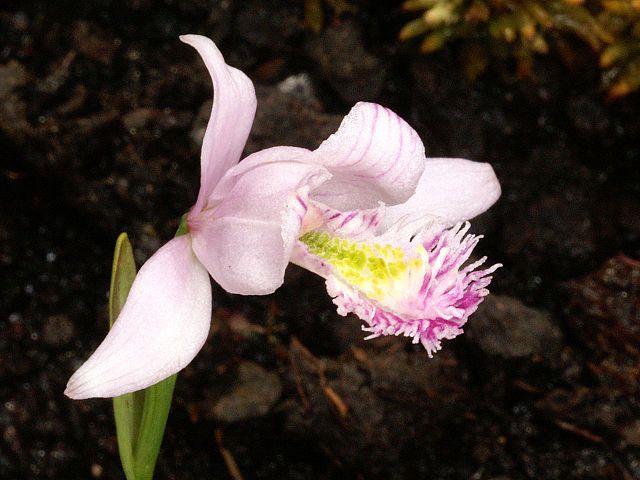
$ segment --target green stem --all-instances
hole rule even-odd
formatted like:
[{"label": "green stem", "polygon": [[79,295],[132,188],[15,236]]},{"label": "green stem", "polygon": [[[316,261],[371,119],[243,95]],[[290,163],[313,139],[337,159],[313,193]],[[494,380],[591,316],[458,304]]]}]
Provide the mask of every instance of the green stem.
[{"label": "green stem", "polygon": [[144,390],[144,404],[135,453],[135,480],[151,480],[159,453],[171,405],[174,388],[177,378],[177,373]]}]

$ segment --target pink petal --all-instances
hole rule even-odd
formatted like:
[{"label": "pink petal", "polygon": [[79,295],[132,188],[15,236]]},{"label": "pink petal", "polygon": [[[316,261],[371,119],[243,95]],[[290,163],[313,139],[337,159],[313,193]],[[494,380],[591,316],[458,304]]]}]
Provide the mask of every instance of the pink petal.
[{"label": "pink petal", "polygon": [[239,161],[253,122],[256,109],[256,99],[254,87],[250,79],[241,71],[227,65],[221,53],[213,42],[204,36],[194,35],[183,35],[179,39],[195,48],[202,58],[212,78],[214,93],[214,100],[211,115],[203,141],[201,156],[201,183],[199,195],[193,211],[198,212],[205,207],[207,199],[224,172]]},{"label": "pink petal", "polygon": [[[271,164],[282,165],[286,162],[292,162],[298,164],[307,163],[311,152],[305,148],[283,146],[265,149],[250,155],[228,170],[216,186],[211,195],[212,203],[218,203],[236,189],[239,182],[243,176],[248,175],[243,184],[247,185],[251,188],[258,187],[263,190],[271,185],[271,191],[277,191],[281,189],[282,182],[282,177],[286,176],[286,171],[282,170],[282,174],[277,174],[270,178],[265,178],[269,183],[262,182],[262,185],[254,185],[252,182],[246,183],[248,178],[253,178],[251,171],[256,169],[263,168],[267,165]],[[315,165],[310,165],[312,170],[321,170]]]},{"label": "pink petal", "polygon": [[390,110],[376,104],[362,102],[355,105],[343,121],[337,132],[324,141],[312,156],[314,161],[325,166],[333,174],[333,178],[317,190],[312,197],[332,207],[343,211],[377,207],[379,201],[389,204],[396,204],[407,200],[414,191],[425,164],[424,147],[417,133],[403,120]]},{"label": "pink petal", "polygon": [[294,244],[298,237],[309,205],[308,192],[330,177],[329,173],[321,166],[303,162],[309,154],[307,150],[291,147],[276,147],[255,153],[227,172],[210,198],[215,208],[203,211],[200,216],[190,221],[194,251],[214,279],[228,292],[242,294],[264,294],[271,293],[282,284],[285,270]]},{"label": "pink petal", "polygon": [[125,305],[117,320],[105,339],[93,354],[69,380],[65,394],[74,399],[97,397],[111,397],[146,388],[181,370],[195,357],[206,339],[210,324],[211,312],[211,287],[206,269],[197,261],[191,249],[191,238],[187,235],[172,240],[155,253],[142,267],[137,275]]},{"label": "pink petal", "polygon": [[460,221],[473,218],[486,210],[497,201],[501,193],[500,185],[491,165],[462,159],[435,158],[428,160],[415,193],[406,203],[387,208],[384,219],[380,228],[384,231],[399,220],[410,221],[417,220],[427,216],[438,217],[445,226],[452,226]]}]

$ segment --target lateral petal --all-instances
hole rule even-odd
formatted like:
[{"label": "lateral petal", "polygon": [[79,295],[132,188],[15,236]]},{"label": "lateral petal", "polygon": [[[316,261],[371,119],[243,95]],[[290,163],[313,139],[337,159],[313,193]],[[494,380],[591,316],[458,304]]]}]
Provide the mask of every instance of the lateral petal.
[{"label": "lateral petal", "polygon": [[308,150],[290,147],[273,147],[256,153],[248,157],[227,173],[211,196],[210,203],[216,206],[205,211],[190,224],[194,251],[216,282],[229,292],[248,295],[258,295],[271,293],[281,285],[293,246],[299,235],[309,204],[308,197],[311,190],[329,178],[330,174],[321,166],[306,162]]},{"label": "lateral petal", "polygon": [[493,169],[490,164],[450,158],[429,158],[427,162],[415,193],[409,200],[402,204],[388,207],[379,231],[384,231],[400,220],[404,222],[410,222],[426,217],[437,217],[446,226],[451,226],[461,221],[470,219],[482,213],[497,201],[501,193],[501,187]]},{"label": "lateral petal", "polygon": [[314,192],[312,198],[340,211],[375,208],[380,201],[390,205],[401,203],[406,200],[413,194],[425,164],[424,147],[416,131],[391,110],[376,104],[360,102],[353,107],[350,112],[343,120],[338,130],[322,143],[312,154],[312,160],[324,166],[333,174],[333,178]]},{"label": "lateral petal", "polygon": [[214,92],[214,100],[210,117],[203,141],[201,156],[201,182],[199,195],[193,211],[197,213],[205,206],[207,199],[219,180],[228,169],[238,162],[247,139],[254,119],[257,102],[253,83],[243,72],[226,64],[222,54],[213,42],[206,37],[198,35],[182,35],[180,40],[194,47],[202,58],[211,76]]},{"label": "lateral petal", "polygon": [[192,253],[190,236],[186,235],[171,240],[154,254],[142,267],[137,275],[121,313],[106,337],[94,353],[74,374],[69,381],[64,394],[74,399],[82,399],[94,397],[112,397],[146,388],[166,378],[184,368],[195,356],[201,348],[209,332],[211,313],[211,287],[207,272]]}]

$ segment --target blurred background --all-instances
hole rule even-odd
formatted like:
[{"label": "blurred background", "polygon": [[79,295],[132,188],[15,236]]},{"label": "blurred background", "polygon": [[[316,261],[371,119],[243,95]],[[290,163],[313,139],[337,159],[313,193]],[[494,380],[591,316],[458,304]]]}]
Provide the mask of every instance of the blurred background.
[{"label": "blurred background", "polygon": [[462,157],[492,163],[501,181],[503,198],[487,213],[473,222],[473,231],[486,234],[477,252],[505,265],[495,275],[491,295],[468,324],[466,334],[450,342],[432,359],[404,339],[388,338],[365,342],[357,319],[338,317],[320,279],[291,266],[284,286],[268,298],[231,296],[215,285],[211,337],[200,354],[180,376],[156,477],[172,479],[631,479],[640,478],[640,98],[640,6],[637,1],[499,0],[221,0],[40,1],[2,2],[0,14],[0,479],[122,479],[109,400],[70,401],[62,393],[67,379],[105,336],[112,248],[119,232],[128,231],[139,265],[174,234],[179,218],[195,201],[199,179],[199,147],[211,106],[211,82],[195,51],[178,41],[179,33],[200,33],[217,41],[228,63],[244,70],[257,84],[258,112],[246,153],[278,144],[314,148],[333,131],[356,100],[375,101],[395,110],[419,132],[430,156]]}]

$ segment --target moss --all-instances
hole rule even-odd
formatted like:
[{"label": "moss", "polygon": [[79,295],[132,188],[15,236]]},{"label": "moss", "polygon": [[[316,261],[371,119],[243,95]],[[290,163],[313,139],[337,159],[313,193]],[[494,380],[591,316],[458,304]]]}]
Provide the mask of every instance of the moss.
[{"label": "moss", "polygon": [[610,98],[617,98],[625,95],[640,88],[640,0],[601,0],[602,9],[598,17],[599,21],[612,35],[613,39],[600,54],[600,64],[603,69],[603,83]]},{"label": "moss", "polygon": [[579,39],[600,54],[600,63],[603,69],[603,84],[612,98],[620,97],[640,87],[640,0],[594,0],[590,2],[582,0],[406,0],[402,6],[406,11],[415,12],[421,16],[408,22],[399,33],[400,39],[421,38],[421,52],[428,54],[440,49],[448,43],[456,41],[461,45],[461,56],[466,76],[472,81],[485,70],[491,59],[515,58],[520,76],[529,76],[536,55],[546,54],[552,48],[561,49],[564,37],[571,36]]}]

